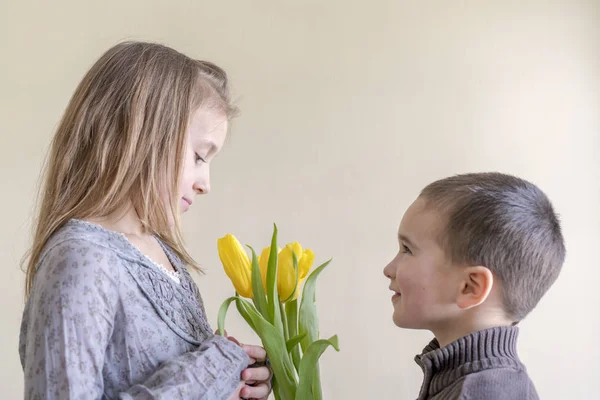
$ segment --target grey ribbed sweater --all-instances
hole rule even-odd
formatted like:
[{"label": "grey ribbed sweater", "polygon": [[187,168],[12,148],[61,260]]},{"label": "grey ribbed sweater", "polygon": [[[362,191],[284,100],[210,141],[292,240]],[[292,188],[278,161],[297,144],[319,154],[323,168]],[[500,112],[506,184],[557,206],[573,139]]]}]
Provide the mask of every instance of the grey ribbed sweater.
[{"label": "grey ribbed sweater", "polygon": [[516,346],[518,327],[497,327],[477,332],[459,339],[442,348],[435,339],[414,359],[424,371],[424,379],[418,400],[535,400],[539,399],[535,388],[517,354]]}]

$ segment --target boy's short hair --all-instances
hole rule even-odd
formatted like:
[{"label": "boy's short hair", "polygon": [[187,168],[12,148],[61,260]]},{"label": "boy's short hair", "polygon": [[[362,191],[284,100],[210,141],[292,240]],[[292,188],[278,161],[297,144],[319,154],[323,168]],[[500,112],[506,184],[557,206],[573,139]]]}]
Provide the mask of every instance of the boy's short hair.
[{"label": "boy's short hair", "polygon": [[557,278],[564,262],[566,252],[559,219],[546,195],[535,185],[517,177],[499,173],[471,173],[441,179],[427,186],[419,196],[444,215],[446,224],[441,233],[440,241],[453,262],[472,265],[482,265],[490,269],[501,282],[506,313],[517,322],[523,319],[536,305]]}]

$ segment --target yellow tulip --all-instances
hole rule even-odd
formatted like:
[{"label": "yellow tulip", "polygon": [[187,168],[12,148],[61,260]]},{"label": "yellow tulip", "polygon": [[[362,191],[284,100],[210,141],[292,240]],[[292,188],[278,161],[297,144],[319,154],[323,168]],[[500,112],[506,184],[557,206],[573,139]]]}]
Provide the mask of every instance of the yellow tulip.
[{"label": "yellow tulip", "polygon": [[[314,253],[309,249],[303,250],[301,244],[294,242],[286,245],[283,250],[278,251],[278,274],[277,281],[279,297],[282,300],[288,299],[297,287],[294,299],[298,297],[302,283],[306,278],[311,267],[314,261]],[[264,286],[266,287],[266,277],[268,260],[270,249],[269,246],[262,251],[259,262]],[[296,284],[296,274],[293,263],[292,251],[295,254],[298,262],[298,281]]]},{"label": "yellow tulip", "polygon": [[228,277],[229,277],[240,296],[248,298],[252,298],[251,262],[246,252],[238,240],[232,234],[228,234],[222,238],[218,239],[218,251],[221,262]]},{"label": "yellow tulip", "polygon": [[[270,253],[270,246],[265,248],[264,248],[259,258],[259,263],[261,274],[263,285],[266,291],[266,280],[268,265],[268,261]],[[280,249],[278,249],[279,253]]]}]

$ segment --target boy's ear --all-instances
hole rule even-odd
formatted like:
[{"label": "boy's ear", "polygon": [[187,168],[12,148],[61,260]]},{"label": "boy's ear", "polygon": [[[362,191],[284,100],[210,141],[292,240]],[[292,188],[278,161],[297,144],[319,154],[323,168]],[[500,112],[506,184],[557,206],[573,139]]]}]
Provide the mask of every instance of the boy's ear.
[{"label": "boy's ear", "polygon": [[473,266],[471,267],[467,267],[463,272],[463,278],[457,300],[457,304],[460,308],[465,310],[482,304],[487,298],[494,284],[494,277],[491,271],[487,267],[481,266]]}]

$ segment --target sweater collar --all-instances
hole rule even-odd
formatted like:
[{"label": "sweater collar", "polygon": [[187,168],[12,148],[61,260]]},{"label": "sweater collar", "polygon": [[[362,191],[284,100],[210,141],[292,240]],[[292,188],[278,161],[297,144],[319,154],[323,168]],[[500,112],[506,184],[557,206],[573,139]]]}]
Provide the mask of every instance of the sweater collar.
[{"label": "sweater collar", "polygon": [[425,376],[419,399],[424,399],[434,395],[463,376],[483,370],[501,367],[512,367],[520,369],[524,368],[518,357],[516,345],[518,334],[518,328],[513,326],[506,327],[496,327],[480,331],[463,337],[441,348],[437,339],[432,340],[424,349],[422,353],[416,356],[415,360],[422,368]]}]

